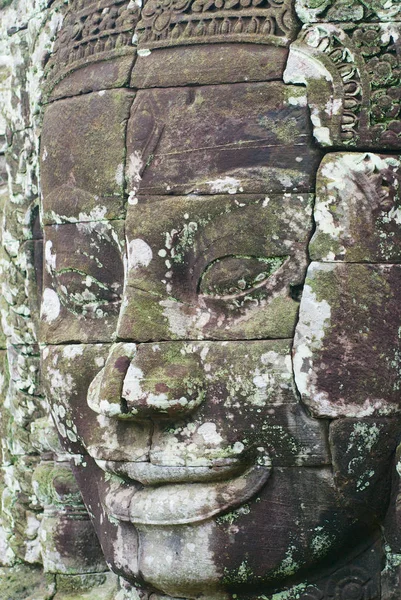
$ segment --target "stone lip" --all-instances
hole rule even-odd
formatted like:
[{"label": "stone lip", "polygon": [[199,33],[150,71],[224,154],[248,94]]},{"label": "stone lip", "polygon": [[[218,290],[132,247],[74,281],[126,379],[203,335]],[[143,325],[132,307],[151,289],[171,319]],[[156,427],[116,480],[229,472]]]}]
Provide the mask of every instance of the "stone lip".
[{"label": "stone lip", "polygon": [[[122,521],[128,521],[135,525],[160,525],[164,526],[186,524],[207,520],[229,509],[236,508],[249,500],[263,487],[270,475],[272,469],[267,466],[252,465],[237,477],[222,481],[169,483],[163,485],[143,486],[134,482],[128,486],[123,482],[116,483],[112,482],[104,501],[105,508],[110,517]],[[168,467],[164,469],[173,469]]]},{"label": "stone lip", "polygon": [[236,459],[220,459],[217,464],[213,460],[213,464],[194,466],[170,466],[153,464],[149,462],[108,461],[99,459],[95,459],[98,466],[107,473],[113,473],[125,479],[129,479],[138,482],[146,486],[175,483],[188,483],[209,482],[226,480],[239,474],[245,470],[244,462]]}]

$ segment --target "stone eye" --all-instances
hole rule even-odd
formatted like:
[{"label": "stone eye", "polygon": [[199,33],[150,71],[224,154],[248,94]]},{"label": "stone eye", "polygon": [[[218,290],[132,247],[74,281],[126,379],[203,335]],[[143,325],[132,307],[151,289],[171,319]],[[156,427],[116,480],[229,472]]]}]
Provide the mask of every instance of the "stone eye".
[{"label": "stone eye", "polygon": [[271,275],[279,269],[289,257],[287,256],[263,257],[236,255],[228,255],[215,260],[208,265],[203,272],[200,278],[198,291],[200,295],[209,296],[222,299],[234,296],[241,296],[263,287]]},{"label": "stone eye", "polygon": [[119,284],[107,285],[101,282],[96,278],[80,270],[76,269],[67,268],[57,271],[54,275],[54,281],[57,292],[61,301],[68,309],[78,311],[89,306],[97,307],[117,301],[121,298],[118,292]]}]

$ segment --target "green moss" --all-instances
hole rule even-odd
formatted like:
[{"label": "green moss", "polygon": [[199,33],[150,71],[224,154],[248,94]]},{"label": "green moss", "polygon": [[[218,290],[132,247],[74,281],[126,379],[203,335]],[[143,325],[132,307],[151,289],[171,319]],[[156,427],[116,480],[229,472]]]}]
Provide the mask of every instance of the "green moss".
[{"label": "green moss", "polygon": [[234,569],[230,570],[226,569],[224,571],[223,582],[230,585],[235,584],[237,585],[247,583],[245,584],[255,583],[259,578],[255,576],[252,570],[249,566],[247,560],[245,560],[239,565],[238,569]]},{"label": "green moss", "polygon": [[0,569],[0,598],[3,600],[52,600],[55,596],[54,575],[44,574],[40,568],[30,567],[19,565],[9,569]]},{"label": "green moss", "polygon": [[90,574],[69,576],[61,575],[57,575],[57,593],[54,600],[114,600],[117,594],[118,588],[116,576],[110,573],[100,573],[96,574]]},{"label": "green moss", "polygon": [[[249,323],[241,322],[240,324],[241,328],[244,332],[244,337],[254,337],[254,333],[259,329],[264,332],[265,337],[288,338],[292,337],[297,320],[299,304],[295,301],[288,297],[281,297],[279,296],[272,299],[267,306],[256,313],[252,312],[252,317]],[[235,334],[235,326],[232,326],[232,333]]]},{"label": "green moss", "polygon": [[259,118],[258,123],[261,127],[264,127],[269,130],[269,133],[272,133],[277,137],[277,141],[284,144],[292,144],[299,135],[299,124],[296,118],[287,119],[274,121],[269,117],[263,116]]},{"label": "green moss", "polygon": [[329,253],[333,253],[337,256],[343,254],[343,250],[341,244],[334,238],[328,233],[318,231],[313,237],[309,245],[309,252],[311,260],[320,260],[327,257]]}]

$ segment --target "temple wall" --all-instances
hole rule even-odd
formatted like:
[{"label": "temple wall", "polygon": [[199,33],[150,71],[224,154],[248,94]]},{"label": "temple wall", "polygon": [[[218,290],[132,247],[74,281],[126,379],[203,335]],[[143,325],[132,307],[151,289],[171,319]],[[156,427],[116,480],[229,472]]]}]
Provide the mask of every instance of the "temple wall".
[{"label": "temple wall", "polygon": [[39,356],[34,315],[38,310],[34,280],[41,258],[41,237],[38,214],[39,185],[38,181],[41,85],[44,66],[63,18],[66,2],[37,0],[3,0],[0,4],[0,210],[2,218],[0,255],[1,315],[0,340],[0,430],[1,434],[0,481],[0,598],[19,600],[72,600],[77,598],[111,600],[124,594],[117,591],[117,577],[110,573],[103,559],[85,560],[84,550],[60,541],[65,531],[72,527],[78,538],[85,528],[91,527],[68,462],[62,452],[41,390],[39,378]]}]

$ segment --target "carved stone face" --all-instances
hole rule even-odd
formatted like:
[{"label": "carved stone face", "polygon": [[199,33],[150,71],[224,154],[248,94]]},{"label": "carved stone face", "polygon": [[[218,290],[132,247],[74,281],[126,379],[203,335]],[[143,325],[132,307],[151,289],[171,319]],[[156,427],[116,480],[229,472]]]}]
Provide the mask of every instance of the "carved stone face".
[{"label": "carved stone face", "polygon": [[396,157],[359,153],[332,153],[323,158],[313,141],[304,88],[272,81],[192,87],[103,91],[54,102],[46,109],[41,148],[45,255],[42,312],[43,374],[52,411],[66,450],[76,455],[76,475],[109,564],[128,580],[169,595],[225,597],[226,590],[280,589],[286,581],[300,581],[308,567],[324,574],[325,559],[369,542],[387,506],[389,465],[400,434],[398,425],[400,366],[399,346],[401,311],[400,225],[400,163]]}]

